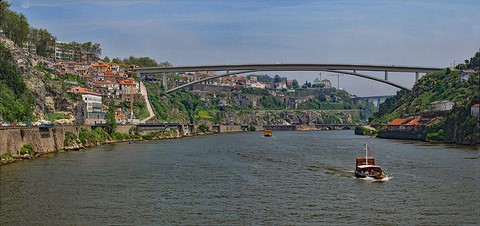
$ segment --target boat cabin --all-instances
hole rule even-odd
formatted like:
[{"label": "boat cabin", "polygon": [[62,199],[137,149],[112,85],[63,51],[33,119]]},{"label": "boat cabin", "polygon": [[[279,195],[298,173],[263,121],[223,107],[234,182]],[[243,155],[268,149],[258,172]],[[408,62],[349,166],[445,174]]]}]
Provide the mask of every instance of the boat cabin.
[{"label": "boat cabin", "polygon": [[367,160],[366,157],[357,157],[356,160],[356,165],[357,167],[363,165],[375,165],[375,158],[373,157],[367,157]]}]

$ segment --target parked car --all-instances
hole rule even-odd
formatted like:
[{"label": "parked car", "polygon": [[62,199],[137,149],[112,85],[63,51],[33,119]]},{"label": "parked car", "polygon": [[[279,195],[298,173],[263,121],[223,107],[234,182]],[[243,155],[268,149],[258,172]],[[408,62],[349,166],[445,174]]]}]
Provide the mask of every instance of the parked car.
[{"label": "parked car", "polygon": [[46,127],[51,128],[49,127],[54,127],[54,124],[52,122],[43,120],[41,121],[40,122],[39,128],[40,127]]},{"label": "parked car", "polygon": [[2,122],[1,126],[7,127],[14,126],[16,125],[14,123],[6,122]]}]

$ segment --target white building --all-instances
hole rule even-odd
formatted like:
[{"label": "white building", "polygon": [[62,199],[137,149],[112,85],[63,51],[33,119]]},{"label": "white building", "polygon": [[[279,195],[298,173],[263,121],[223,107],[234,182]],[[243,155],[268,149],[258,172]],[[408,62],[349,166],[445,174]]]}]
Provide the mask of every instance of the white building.
[{"label": "white building", "polygon": [[55,59],[58,60],[65,61],[72,60],[73,58],[74,52],[71,50],[69,51],[64,48],[64,45],[69,43],[60,41],[56,41],[55,48]]},{"label": "white building", "polygon": [[477,119],[477,121],[480,121],[480,104],[474,104],[471,108],[471,116]]},{"label": "white building", "polygon": [[73,87],[70,91],[77,93],[81,93],[82,97],[82,99],[86,104],[86,118],[85,123],[88,124],[98,124],[105,123],[105,113],[102,109],[102,98],[101,94],[88,89],[83,88],[79,87]]},{"label": "white building", "polygon": [[452,109],[455,103],[449,100],[443,100],[441,101],[435,101],[431,103],[431,110],[434,111],[448,111]]},{"label": "white building", "polygon": [[265,84],[258,82],[254,82],[256,83],[252,83],[251,82],[250,87],[254,88],[265,89]]}]

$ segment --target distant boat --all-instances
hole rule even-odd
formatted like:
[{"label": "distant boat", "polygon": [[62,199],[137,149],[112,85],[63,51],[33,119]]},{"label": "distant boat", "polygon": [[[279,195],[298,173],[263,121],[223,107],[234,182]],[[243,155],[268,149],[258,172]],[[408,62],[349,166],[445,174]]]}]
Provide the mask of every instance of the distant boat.
[{"label": "distant boat", "polygon": [[267,137],[271,137],[272,135],[272,130],[265,129],[264,132],[264,136]]},{"label": "distant boat", "polygon": [[375,158],[372,156],[368,157],[368,146],[366,142],[365,145],[365,156],[363,157],[357,157],[356,159],[356,163],[355,176],[358,178],[370,178],[376,180],[381,180],[385,178],[386,176],[381,167],[382,166],[375,165]]}]

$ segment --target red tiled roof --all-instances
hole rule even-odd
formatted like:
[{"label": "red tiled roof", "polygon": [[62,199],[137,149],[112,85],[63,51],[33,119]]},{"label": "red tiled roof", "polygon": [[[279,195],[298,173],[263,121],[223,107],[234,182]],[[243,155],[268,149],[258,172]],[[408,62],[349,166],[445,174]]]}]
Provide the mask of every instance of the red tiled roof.
[{"label": "red tiled roof", "polygon": [[480,108],[480,104],[475,104],[471,107],[474,108]]},{"label": "red tiled roof", "polygon": [[412,126],[419,125],[420,123],[420,118],[416,118],[411,121],[403,125],[408,126]]},{"label": "red tiled roof", "polygon": [[101,96],[102,95],[98,93],[88,89],[80,87],[74,87],[71,89],[73,92],[77,92],[83,94],[89,94]]},{"label": "red tiled roof", "polygon": [[411,116],[406,118],[401,119],[403,118],[398,118],[392,121],[387,125],[389,126],[399,126],[407,122],[412,119],[413,119],[413,116]]},{"label": "red tiled roof", "polygon": [[127,84],[130,85],[135,83],[131,80],[123,80],[118,83],[120,84]]}]

